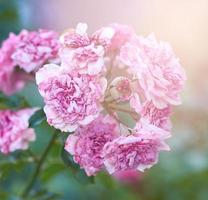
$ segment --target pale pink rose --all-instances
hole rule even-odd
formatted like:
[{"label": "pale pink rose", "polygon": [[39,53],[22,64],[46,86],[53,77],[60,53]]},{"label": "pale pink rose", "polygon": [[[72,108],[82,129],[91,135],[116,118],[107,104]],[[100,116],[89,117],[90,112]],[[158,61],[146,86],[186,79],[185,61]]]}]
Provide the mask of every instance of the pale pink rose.
[{"label": "pale pink rose", "polygon": [[142,119],[144,119],[151,124],[152,124],[167,131],[170,131],[172,127],[170,119],[171,111],[171,107],[169,105],[165,108],[161,109],[156,108],[152,102],[145,102],[143,106],[142,107],[140,115],[141,115]]},{"label": "pale pink rose", "polygon": [[119,130],[118,125],[114,119],[112,118],[113,117],[100,115],[100,116],[93,121],[89,124],[88,125],[79,127],[75,132],[75,133],[68,136],[65,146],[65,150],[72,154],[75,162],[79,164],[85,171],[88,176],[94,175],[103,168],[103,159],[101,155],[102,150],[105,143],[111,141],[119,134]]},{"label": "pale pink rose", "polygon": [[62,66],[69,70],[69,71],[74,70],[75,70],[81,74],[85,74],[94,75],[99,74],[104,67],[104,50],[102,46],[96,46],[93,44],[83,47],[80,47],[76,49],[72,49],[64,48],[60,51],[60,55],[62,63]]},{"label": "pale pink rose", "polygon": [[62,35],[60,39],[61,43],[61,47],[59,53],[61,60],[63,68],[64,67],[70,71],[75,70],[81,74],[84,74],[95,75],[99,74],[104,67],[104,48],[100,45],[95,45],[88,36],[86,32],[87,28],[86,24],[79,23],[81,24],[78,24],[75,30],[70,30],[66,32]]},{"label": "pale pink rose", "polygon": [[166,139],[171,135],[166,131],[154,126],[150,124],[140,129],[135,129],[135,132],[133,134],[126,136],[121,136],[111,142],[106,143],[103,149],[104,164],[106,168],[110,174],[121,171],[130,170],[135,170],[144,171],[144,169],[149,168],[157,163],[158,159],[159,151],[164,150],[169,150],[169,148],[164,141]]},{"label": "pale pink rose", "polygon": [[58,57],[59,44],[58,39],[58,33],[48,30],[40,30],[36,32],[34,31],[30,32],[26,30],[22,30],[18,36],[19,37],[19,41],[17,45],[16,46],[16,51],[13,53],[12,58],[15,64],[26,71],[28,73],[35,71],[44,64],[57,59]]},{"label": "pale pink rose", "polygon": [[0,91],[7,95],[10,95],[14,93],[23,88],[25,81],[24,74],[21,72],[16,72],[15,69],[15,65],[12,59],[11,60],[11,56],[15,50],[15,47],[19,40],[18,36],[17,36],[11,32],[9,36],[2,44],[2,46],[0,50]]},{"label": "pale pink rose", "polygon": [[142,37],[134,38],[129,42],[124,45],[121,49],[120,55],[120,59],[125,65],[129,66],[129,72],[135,74],[138,79],[139,86],[143,91],[147,100],[152,101],[155,106],[160,109],[165,108],[168,104],[177,105],[181,103],[180,99],[179,94],[182,89],[184,85],[184,81],[186,80],[186,76],[184,71],[174,53],[171,47],[168,43],[164,42],[157,42],[154,36],[150,35],[149,37],[145,38]]},{"label": "pale pink rose", "polygon": [[97,31],[93,34],[92,39],[97,43],[103,46],[107,49],[108,52],[111,51],[119,50],[123,44],[124,45],[127,41],[129,41],[134,34],[134,32],[132,28],[128,26],[114,23],[112,24],[108,25],[110,26],[103,27]]},{"label": "pale pink rose", "polygon": [[66,132],[74,131],[78,126],[87,124],[97,117],[102,108],[100,104],[103,99],[103,95],[106,87],[106,80],[103,78],[92,77],[92,76],[82,74],[72,73],[65,72],[62,67],[52,64],[47,64],[36,73],[36,81],[38,85],[40,93],[43,97],[46,104],[44,108],[47,118],[49,124],[54,126],[54,127]]},{"label": "pale pink rose", "polygon": [[65,32],[61,35],[60,39],[61,45],[62,47],[66,47],[72,49],[73,49],[90,45],[91,44],[91,40],[86,31],[87,31],[87,24],[83,23],[79,23],[76,28],[74,31],[74,29],[70,29]]},{"label": "pale pink rose", "polygon": [[20,149],[24,150],[28,148],[30,142],[35,140],[35,133],[33,129],[28,127],[29,123],[28,124],[29,119],[37,109],[36,108],[34,109],[23,109],[18,111],[14,111],[8,110],[0,111],[0,150],[3,154],[7,154],[16,150],[20,150]]},{"label": "pale pink rose", "polygon": [[3,41],[0,51],[0,63],[1,63],[5,64],[0,68],[4,67],[8,69],[13,69],[15,65],[11,57],[11,56],[14,52],[15,51],[15,47],[17,43],[19,40],[18,36],[14,35],[16,34],[10,33],[8,38],[7,39]]}]

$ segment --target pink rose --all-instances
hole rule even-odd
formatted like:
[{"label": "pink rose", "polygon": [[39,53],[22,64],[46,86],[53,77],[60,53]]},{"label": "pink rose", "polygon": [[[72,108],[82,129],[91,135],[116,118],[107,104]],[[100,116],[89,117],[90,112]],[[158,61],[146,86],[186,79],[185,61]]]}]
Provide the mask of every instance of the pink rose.
[{"label": "pink rose", "polygon": [[16,72],[15,69],[15,65],[12,59],[11,60],[11,56],[15,50],[15,46],[19,40],[18,36],[14,35],[16,34],[11,33],[9,36],[9,38],[4,41],[0,50],[0,91],[1,91],[7,95],[10,95],[14,93],[23,88],[23,87],[25,83],[25,78],[23,73],[21,72]]},{"label": "pink rose", "polygon": [[70,73],[66,72],[59,66],[52,64],[47,64],[36,73],[36,79],[40,92],[43,97],[46,104],[44,108],[47,118],[49,124],[63,131],[74,131],[77,127],[81,125],[85,125],[89,123],[96,118],[101,110],[100,102],[102,101],[104,92],[106,87],[106,80],[102,78],[92,77],[88,75],[74,73]]},{"label": "pink rose", "polygon": [[90,45],[91,44],[91,40],[86,31],[87,31],[87,24],[83,23],[79,23],[76,28],[74,31],[74,29],[70,29],[65,32],[61,36],[60,38],[61,46],[64,47],[68,48],[73,49]]},{"label": "pink rose", "polygon": [[27,149],[30,142],[35,140],[35,133],[33,129],[28,127],[29,126],[28,121],[29,119],[37,109],[22,109],[24,110],[14,111],[8,110],[0,111],[0,150],[3,154],[7,154],[16,150],[22,149],[23,150]]},{"label": "pink rose", "polygon": [[158,159],[159,151],[164,150],[169,150],[169,147],[165,144],[164,140],[170,136],[169,132],[167,132],[159,128],[149,124],[145,127],[140,129],[135,130],[135,133],[127,136],[121,136],[114,140],[110,142],[106,143],[103,149],[104,164],[106,168],[110,174],[121,171],[136,169],[140,171],[144,171],[144,169],[149,168],[157,163]]},{"label": "pink rose", "polygon": [[16,65],[23,69],[28,73],[32,72],[33,71],[37,71],[38,68],[44,64],[48,62],[56,60],[58,57],[59,42],[58,41],[58,33],[54,32],[55,31],[44,30],[40,30],[36,32],[32,31],[33,32],[26,31],[28,30],[24,30],[17,36],[19,37],[19,41],[17,45],[16,46],[16,51],[12,54],[12,58]]},{"label": "pink rose", "polygon": [[166,107],[168,103],[172,105],[177,105],[181,103],[179,93],[182,89],[184,85],[184,82],[186,79],[185,73],[174,53],[171,47],[168,43],[164,42],[157,42],[154,36],[152,35],[144,39],[143,37],[134,38],[129,42],[124,45],[121,49],[120,56],[120,60],[126,65],[130,67],[129,72],[135,74],[138,79],[139,88],[142,89],[146,99],[153,102],[156,107],[161,109]]},{"label": "pink rose", "polygon": [[72,154],[74,158],[74,161],[79,164],[82,168],[84,168],[88,176],[94,175],[100,170],[103,168],[103,159],[101,155],[102,150],[105,143],[111,141],[116,137],[119,132],[118,124],[115,121],[112,117],[100,115],[100,116],[89,124],[85,126],[80,127],[76,130],[74,134],[69,135],[66,142],[65,146],[65,150]]},{"label": "pink rose", "polygon": [[127,41],[129,41],[134,34],[134,32],[132,28],[128,26],[114,23],[102,28],[95,32],[92,37],[95,42],[103,46],[107,49],[108,52],[113,52],[111,51],[119,50],[123,44],[124,45]]},{"label": "pink rose", "polygon": [[70,70],[70,71],[75,70],[81,74],[84,74],[95,75],[100,73],[104,66],[104,60],[103,56],[104,54],[104,50],[102,46],[96,46],[93,44],[83,47],[80,47],[76,49],[73,49],[63,48],[60,53],[60,56],[62,60],[62,66]]},{"label": "pink rose", "polygon": [[169,105],[165,108],[161,109],[158,109],[158,108],[154,106],[152,102],[145,102],[143,106],[142,107],[141,112],[140,114],[142,118],[149,122],[149,123],[154,125],[167,131],[170,131],[172,127],[170,119],[171,111],[171,107]]},{"label": "pink rose", "polygon": [[15,47],[17,43],[19,40],[18,36],[14,35],[16,34],[10,33],[8,38],[4,41],[3,40],[2,46],[0,50],[0,63],[4,65],[0,68],[4,67],[8,69],[13,69],[13,68],[15,65],[11,57],[11,56],[15,50]]},{"label": "pink rose", "polygon": [[81,24],[78,24],[75,30],[70,30],[66,32],[62,35],[60,40],[61,42],[61,46],[59,54],[60,54],[63,68],[64,67],[70,71],[75,70],[81,74],[84,74],[95,75],[100,73],[104,66],[104,48],[100,45],[96,45],[92,42],[90,37],[86,34],[87,26],[86,24],[79,23]]}]

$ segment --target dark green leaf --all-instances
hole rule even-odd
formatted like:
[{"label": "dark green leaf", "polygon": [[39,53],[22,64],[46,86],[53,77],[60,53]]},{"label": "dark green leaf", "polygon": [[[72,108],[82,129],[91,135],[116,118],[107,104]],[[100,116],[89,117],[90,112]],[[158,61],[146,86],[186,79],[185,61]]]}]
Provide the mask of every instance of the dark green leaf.
[{"label": "dark green leaf", "polygon": [[87,176],[85,172],[83,171],[85,170],[80,169],[80,166],[73,161],[73,157],[68,153],[64,150],[64,147],[62,148],[61,157],[67,167],[69,167],[70,170],[74,176],[74,177],[79,183],[84,184],[90,183],[94,183],[94,178],[92,175],[91,177]]},{"label": "dark green leaf", "polygon": [[54,176],[58,173],[59,173],[65,169],[65,166],[63,164],[59,163],[54,163],[56,164],[51,164],[45,168],[44,173],[42,175],[42,181],[46,182],[50,180]]},{"label": "dark green leaf", "polygon": [[65,148],[63,146],[61,153],[61,157],[65,165],[71,168],[71,170],[72,168],[74,172],[78,171],[80,167],[78,167],[80,166],[73,161],[73,157],[63,149]]},{"label": "dark green leaf", "polygon": [[36,111],[29,120],[29,127],[35,127],[41,124],[46,118],[44,111],[41,109],[37,111]]}]

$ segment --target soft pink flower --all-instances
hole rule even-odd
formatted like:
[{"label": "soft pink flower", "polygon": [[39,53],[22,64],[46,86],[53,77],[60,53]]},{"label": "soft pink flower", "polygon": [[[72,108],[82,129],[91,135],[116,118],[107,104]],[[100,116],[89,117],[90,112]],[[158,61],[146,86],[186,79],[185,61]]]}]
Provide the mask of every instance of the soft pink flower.
[{"label": "soft pink flower", "polygon": [[70,29],[65,32],[61,35],[60,39],[61,45],[62,47],[66,47],[72,49],[73,49],[90,45],[91,44],[91,40],[86,31],[87,31],[87,24],[83,23],[79,23],[76,28],[74,31],[74,29]]},{"label": "soft pink flower", "polygon": [[13,53],[12,58],[16,65],[23,69],[27,72],[29,73],[30,72],[35,71],[44,64],[48,62],[56,60],[58,57],[59,42],[58,41],[58,33],[54,32],[55,31],[44,30],[40,30],[36,32],[32,31],[33,32],[26,31],[28,30],[23,30],[19,35],[19,41],[17,45],[16,46],[16,51]]},{"label": "soft pink flower", "polygon": [[28,148],[29,142],[34,141],[35,139],[35,133],[33,129],[28,127],[29,126],[28,121],[31,116],[38,109],[22,109],[24,110],[14,111],[8,110],[0,111],[0,150],[3,154],[7,154],[16,150],[22,149],[24,150]]},{"label": "soft pink flower", "polygon": [[171,107],[169,105],[165,108],[161,109],[156,108],[152,102],[145,102],[143,106],[142,107],[140,115],[141,115],[142,119],[144,119],[151,124],[152,124],[167,131],[170,131],[172,127],[170,119],[171,111]]},{"label": "soft pink flower", "polygon": [[25,84],[25,80],[22,72],[16,72],[15,69],[15,65],[12,59],[11,60],[11,56],[15,50],[15,47],[19,39],[15,34],[11,33],[8,38],[2,44],[2,46],[0,50],[0,91],[1,91],[7,95],[10,95],[14,93],[23,88],[24,84]]},{"label": "soft pink flower", "polygon": [[182,89],[186,78],[185,73],[174,53],[171,47],[168,43],[164,42],[157,42],[154,36],[152,35],[144,39],[143,37],[134,38],[129,42],[127,43],[121,48],[120,59],[124,64],[130,67],[129,71],[137,76],[138,80],[139,86],[143,91],[147,100],[150,101],[152,100],[153,103],[156,107],[161,109],[167,106],[167,104],[177,105],[181,103],[179,93]]},{"label": "soft pink flower", "polygon": [[69,70],[70,71],[75,70],[81,74],[84,74],[95,75],[100,73],[104,66],[104,60],[103,56],[104,54],[104,50],[102,46],[96,46],[93,44],[83,47],[80,47],[76,49],[71,49],[65,48],[60,52],[60,56],[62,60],[62,66]]},{"label": "soft pink flower", "polygon": [[72,134],[68,136],[65,146],[65,150],[72,154],[74,158],[74,161],[80,165],[86,172],[88,176],[95,175],[97,172],[103,168],[103,159],[101,155],[102,150],[105,143],[111,141],[118,135],[119,131],[118,125],[112,117],[100,115],[100,116],[89,124],[88,125],[79,127],[75,132],[75,134]]},{"label": "soft pink flower", "polygon": [[99,74],[104,67],[104,48],[100,45],[95,45],[88,36],[86,32],[87,28],[87,24],[80,24],[82,23],[78,24],[76,30],[70,30],[62,35],[60,40],[61,42],[61,47],[59,53],[59,54],[61,58],[62,66],[64,67],[70,71],[75,70],[81,74],[85,74],[94,75]]},{"label": "soft pink flower", "polygon": [[89,123],[94,119],[95,119],[101,110],[101,106],[100,104],[103,98],[103,94],[105,90],[106,86],[106,80],[103,78],[92,77],[88,75],[74,73],[70,73],[66,72],[59,66],[52,64],[47,64],[36,73],[36,80],[39,87],[39,90],[44,99],[46,106],[45,104],[44,110],[47,116],[48,123],[59,129],[63,131],[74,131],[77,127],[81,125],[85,125]]},{"label": "soft pink flower", "polygon": [[105,47],[107,50],[113,52],[111,51],[119,50],[123,44],[124,45],[127,41],[129,41],[134,34],[134,32],[132,28],[128,26],[114,23],[102,28],[97,31],[93,34],[92,38],[95,42]]},{"label": "soft pink flower", "polygon": [[153,165],[157,163],[158,159],[159,151],[164,150],[169,150],[169,147],[165,144],[164,140],[170,136],[169,132],[167,132],[159,128],[149,124],[144,128],[136,129],[133,134],[126,136],[121,136],[111,142],[106,143],[103,150],[104,164],[110,174],[121,171],[136,169],[140,171],[144,171],[144,169],[149,168]]},{"label": "soft pink flower", "polygon": [[10,33],[8,38],[4,41],[3,40],[2,46],[0,52],[0,63],[3,63],[4,65],[0,67],[4,67],[5,65],[5,68],[12,69],[15,65],[11,57],[11,56],[14,52],[15,51],[15,47],[17,43],[19,40],[18,36],[14,35],[16,34]]}]

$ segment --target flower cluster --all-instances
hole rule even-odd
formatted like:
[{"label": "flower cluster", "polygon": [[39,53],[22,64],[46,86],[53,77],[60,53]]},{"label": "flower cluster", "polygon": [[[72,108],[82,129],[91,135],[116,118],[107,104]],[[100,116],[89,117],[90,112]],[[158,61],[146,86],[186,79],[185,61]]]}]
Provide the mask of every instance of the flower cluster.
[{"label": "flower cluster", "polygon": [[27,108],[29,109],[23,109],[18,111],[14,111],[8,110],[0,111],[0,152],[4,154],[7,154],[16,150],[20,150],[20,149],[24,150],[28,148],[29,142],[34,141],[35,139],[35,133],[33,129],[29,127],[28,121],[29,119],[37,109],[35,108],[31,109]]},{"label": "flower cluster", "polygon": [[170,150],[165,141],[170,135],[171,127],[170,118],[172,106],[181,104],[179,94],[183,87],[186,79],[185,73],[169,44],[165,42],[157,42],[153,34],[145,38],[136,35],[132,29],[126,26],[114,24],[101,28],[91,35],[87,35],[87,24],[78,24],[76,29],[71,29],[65,32],[60,38],[60,47],[59,51],[60,65],[54,64],[48,64],[41,68],[36,74],[36,81],[38,85],[40,93],[44,99],[45,103],[44,109],[49,124],[59,129],[64,132],[75,132],[68,136],[64,149],[74,156],[74,161],[77,163],[86,171],[87,175],[94,175],[99,171],[104,168],[111,174],[131,170],[137,170],[141,171],[154,165],[158,160],[158,155],[161,150]]},{"label": "flower cluster", "polygon": [[50,62],[58,61],[58,52],[59,46],[58,37],[58,33],[51,31],[47,30],[31,31],[23,30],[17,35],[11,33],[7,39],[2,43],[2,47],[0,49],[0,90],[7,95],[10,95],[23,88],[27,80],[31,79],[28,73],[34,72],[38,70],[43,64]]}]

